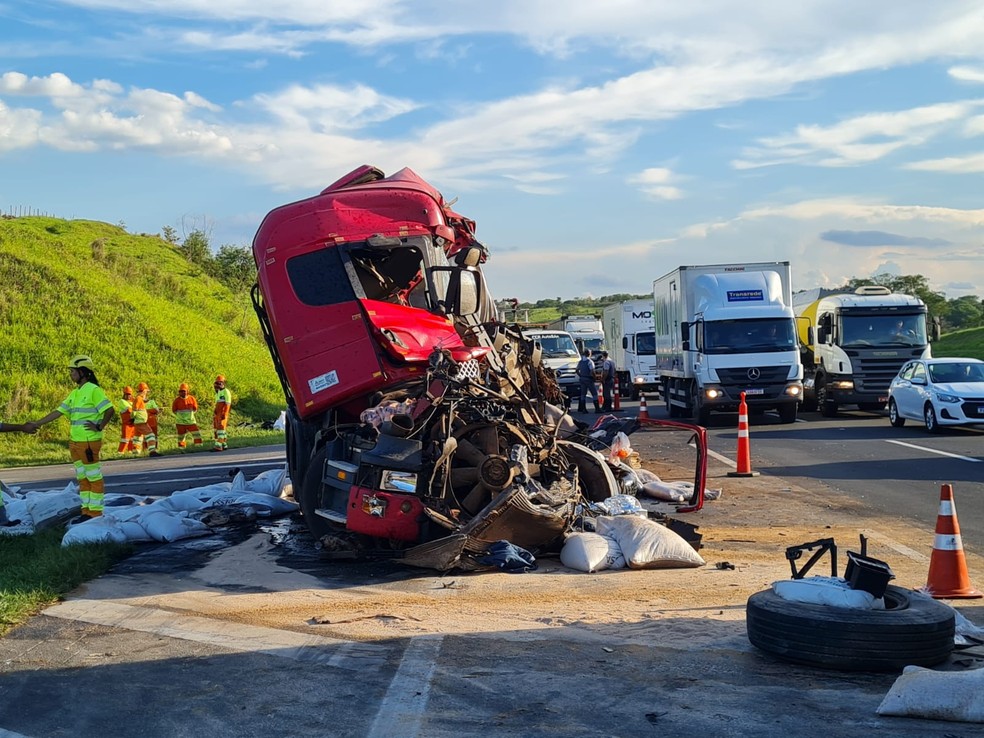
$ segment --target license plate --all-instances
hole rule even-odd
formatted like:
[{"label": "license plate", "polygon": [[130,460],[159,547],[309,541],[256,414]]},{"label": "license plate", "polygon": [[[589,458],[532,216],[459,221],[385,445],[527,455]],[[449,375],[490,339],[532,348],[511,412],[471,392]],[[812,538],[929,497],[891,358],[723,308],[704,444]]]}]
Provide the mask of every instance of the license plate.
[{"label": "license plate", "polygon": [[888,396],[878,397],[878,402],[883,403],[887,403],[888,401]]},{"label": "license plate", "polygon": [[754,388],[752,389],[746,389],[745,392],[746,395],[764,395],[764,389],[760,388]]}]

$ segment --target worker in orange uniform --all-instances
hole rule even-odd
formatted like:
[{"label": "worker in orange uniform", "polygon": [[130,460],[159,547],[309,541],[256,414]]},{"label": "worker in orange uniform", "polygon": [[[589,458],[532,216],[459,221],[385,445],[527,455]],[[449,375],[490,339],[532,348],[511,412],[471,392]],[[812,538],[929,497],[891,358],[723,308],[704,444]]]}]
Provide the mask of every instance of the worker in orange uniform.
[{"label": "worker in orange uniform", "polygon": [[133,400],[132,415],[135,428],[134,443],[137,454],[141,453],[144,446],[148,449],[150,457],[161,456],[157,450],[157,437],[149,423],[149,413],[147,405],[149,386],[142,381],[138,386],[138,391]]},{"label": "worker in orange uniform", "polygon": [[134,438],[135,430],[132,417],[133,397],[134,397],[133,390],[129,385],[123,388],[122,398],[117,404],[117,411],[120,416],[121,424],[120,439],[118,447],[118,453],[135,452]]},{"label": "worker in orange uniform", "polygon": [[189,386],[186,382],[179,385],[178,397],[172,401],[172,410],[176,417],[177,443],[178,448],[183,451],[186,447],[186,435],[191,434],[195,446],[203,443],[202,436],[194,413],[198,410],[198,404],[196,398],[189,393]]},{"label": "worker in orange uniform", "polygon": [[158,419],[160,411],[160,407],[154,398],[150,398],[150,388],[147,383],[142,382],[138,385],[138,389],[146,390],[145,401],[148,414],[148,423],[155,437],[159,440]]},{"label": "worker in orange uniform", "polygon": [[226,388],[224,375],[219,374],[214,381],[215,397],[215,404],[213,412],[214,445],[211,451],[218,452],[226,450],[228,446],[227,439],[227,427],[232,399],[231,392]]},{"label": "worker in orange uniform", "polygon": [[102,445],[103,431],[115,413],[113,405],[99,385],[95,375],[92,359],[86,355],[80,355],[73,358],[68,365],[70,376],[76,387],[56,409],[41,419],[24,424],[28,432],[35,432],[39,427],[63,416],[68,417],[70,424],[69,450],[80,492],[82,517],[97,517],[102,515],[104,504],[104,483],[99,456]]}]

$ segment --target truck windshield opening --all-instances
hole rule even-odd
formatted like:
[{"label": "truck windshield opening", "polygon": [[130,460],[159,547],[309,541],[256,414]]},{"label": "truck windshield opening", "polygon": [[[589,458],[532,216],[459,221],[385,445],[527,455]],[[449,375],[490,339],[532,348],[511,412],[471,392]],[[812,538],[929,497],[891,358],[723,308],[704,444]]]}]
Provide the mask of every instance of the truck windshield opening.
[{"label": "truck windshield opening", "polygon": [[900,346],[924,346],[927,342],[925,315],[921,313],[914,315],[842,315],[843,338],[841,342],[841,347]]},{"label": "truck windshield opening", "polygon": [[577,348],[572,338],[566,334],[559,334],[557,335],[538,335],[534,337],[534,340],[539,343],[544,355],[551,358],[560,357],[573,357],[578,355]]},{"label": "truck windshield opening", "polygon": [[655,333],[650,332],[636,334],[636,353],[639,355],[655,355]]},{"label": "truck windshield opening", "polygon": [[790,351],[798,347],[793,320],[783,319],[747,319],[720,321],[709,321],[704,324],[703,352],[709,354],[722,354],[734,352],[777,352]]}]

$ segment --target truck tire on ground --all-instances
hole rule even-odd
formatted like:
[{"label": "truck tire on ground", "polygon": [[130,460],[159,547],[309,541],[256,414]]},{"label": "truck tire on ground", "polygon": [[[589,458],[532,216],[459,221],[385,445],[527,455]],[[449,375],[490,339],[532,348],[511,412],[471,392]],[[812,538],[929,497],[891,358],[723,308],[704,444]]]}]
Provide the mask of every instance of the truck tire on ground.
[{"label": "truck tire on ground", "polygon": [[749,641],[758,648],[784,661],[848,671],[899,671],[906,665],[932,666],[946,660],[952,650],[955,630],[954,614],[950,608],[927,597],[910,596],[903,588],[889,586],[885,595],[886,610],[863,610],[789,601],[782,599],[770,589],[755,593],[748,600],[746,608],[746,624]]},{"label": "truck tire on ground", "polygon": [[691,389],[691,401],[692,415],[695,419],[697,425],[706,426],[710,418],[710,409],[703,405],[700,398],[700,392],[695,382]]},{"label": "truck tire on ground", "polygon": [[894,427],[902,427],[905,425],[906,419],[899,414],[897,405],[894,399],[889,399],[888,411],[890,423]]},{"label": "truck tire on ground", "polygon": [[798,412],[798,403],[788,403],[779,406],[778,411],[780,422],[784,424],[794,423],[796,421]]},{"label": "truck tire on ground", "polygon": [[817,406],[821,415],[825,417],[836,417],[838,413],[838,406],[836,402],[828,399],[828,393],[825,381],[817,383],[816,390]]},{"label": "truck tire on ground", "polygon": [[324,447],[314,455],[302,482],[299,493],[295,492],[295,498],[299,505],[306,525],[314,538],[318,540],[328,533],[338,529],[329,521],[314,512],[320,505],[321,488],[323,484],[323,476],[326,459],[327,447]]}]

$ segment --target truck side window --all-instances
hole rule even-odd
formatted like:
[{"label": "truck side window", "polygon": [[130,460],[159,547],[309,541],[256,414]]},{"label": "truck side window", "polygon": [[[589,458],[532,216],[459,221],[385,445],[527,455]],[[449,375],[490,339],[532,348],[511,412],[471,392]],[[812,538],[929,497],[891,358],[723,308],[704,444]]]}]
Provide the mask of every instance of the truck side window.
[{"label": "truck side window", "polygon": [[312,252],[291,258],[286,264],[286,270],[292,288],[302,303],[311,306],[325,306],[355,300],[356,297],[347,273],[343,265],[337,248],[320,248]]}]

